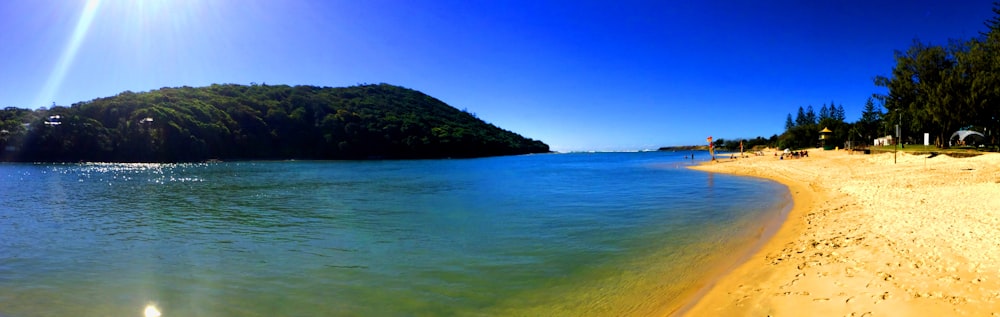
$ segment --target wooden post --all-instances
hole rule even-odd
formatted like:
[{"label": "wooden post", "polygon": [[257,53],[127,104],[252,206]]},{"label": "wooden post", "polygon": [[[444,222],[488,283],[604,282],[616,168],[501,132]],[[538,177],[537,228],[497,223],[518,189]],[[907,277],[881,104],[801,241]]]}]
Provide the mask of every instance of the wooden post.
[{"label": "wooden post", "polygon": [[[899,122],[896,126],[896,132],[897,136],[896,149],[898,150],[899,146],[902,141],[901,132],[901,125],[902,121],[901,116],[902,116],[902,112],[900,112],[899,115]],[[894,165],[896,162],[896,155],[894,152]]]}]

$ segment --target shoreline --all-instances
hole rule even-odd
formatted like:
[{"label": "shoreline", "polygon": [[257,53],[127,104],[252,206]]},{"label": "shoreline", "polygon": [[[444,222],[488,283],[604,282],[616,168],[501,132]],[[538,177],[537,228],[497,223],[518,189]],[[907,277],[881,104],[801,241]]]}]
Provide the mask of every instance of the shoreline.
[{"label": "shoreline", "polygon": [[708,173],[718,173],[743,177],[749,177],[763,179],[776,182],[785,186],[789,196],[785,206],[779,211],[779,215],[767,220],[764,224],[760,238],[743,250],[742,254],[736,257],[734,262],[719,269],[711,274],[706,283],[697,287],[697,289],[687,295],[681,305],[667,314],[669,316],[689,316],[706,300],[703,300],[718,288],[725,288],[724,283],[729,284],[728,278],[742,268],[753,259],[757,257],[772,245],[775,240],[779,240],[779,235],[788,236],[796,234],[795,228],[799,227],[792,224],[793,220],[808,211],[807,205],[815,201],[814,194],[808,187],[795,180],[781,177],[775,178],[711,168],[715,165],[736,162],[732,160],[721,158],[715,161],[703,161],[688,167],[690,169]]},{"label": "shoreline", "polygon": [[792,210],[776,233],[751,256],[706,285],[707,291],[694,294],[685,308],[670,315],[695,316],[792,316],[806,313],[843,316],[900,315],[986,315],[1000,311],[1000,219],[1000,198],[993,197],[1000,191],[1000,154],[987,154],[973,158],[927,157],[901,153],[895,164],[892,154],[852,155],[846,152],[812,149],[808,158],[781,161],[772,155],[702,164],[690,168],[697,170],[770,179],[788,186],[793,202]]},{"label": "shoreline", "polygon": [[[777,214],[765,220],[755,240],[750,243],[739,248],[735,255],[727,258],[726,263],[711,271],[701,284],[696,285],[694,290],[685,293],[679,305],[673,306],[667,316],[684,316],[698,304],[702,298],[724,278],[748,261],[763,249],[785,225],[794,208],[794,201],[791,190],[786,184],[779,182],[788,189],[788,198],[783,207],[777,210]],[[767,178],[760,178],[766,180],[775,181]],[[708,161],[701,164],[711,163]],[[727,174],[739,176],[735,174]]]}]

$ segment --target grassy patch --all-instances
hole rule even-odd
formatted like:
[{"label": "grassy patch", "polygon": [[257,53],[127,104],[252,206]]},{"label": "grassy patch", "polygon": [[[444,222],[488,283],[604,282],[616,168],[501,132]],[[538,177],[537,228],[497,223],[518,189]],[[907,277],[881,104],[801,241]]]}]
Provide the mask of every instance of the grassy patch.
[{"label": "grassy patch", "polygon": [[875,153],[880,153],[898,151],[916,155],[930,154],[933,153],[943,154],[956,157],[962,157],[975,156],[981,154],[985,151],[996,151],[988,148],[960,147],[953,147],[945,149],[939,148],[935,146],[913,145],[906,145],[905,147],[885,146],[874,146],[869,148]]}]

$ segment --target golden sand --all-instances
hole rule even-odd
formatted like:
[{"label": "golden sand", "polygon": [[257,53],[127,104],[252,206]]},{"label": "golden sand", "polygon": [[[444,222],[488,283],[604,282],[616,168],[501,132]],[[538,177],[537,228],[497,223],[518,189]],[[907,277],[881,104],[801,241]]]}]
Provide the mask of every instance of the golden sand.
[{"label": "golden sand", "polygon": [[807,158],[780,160],[769,152],[765,155],[694,167],[700,170],[767,178],[786,184],[795,199],[793,209],[777,234],[747,261],[720,279],[684,314],[693,316],[1000,316],[1000,154],[988,154],[970,158],[900,154],[894,164],[893,154],[862,155],[814,149]]}]

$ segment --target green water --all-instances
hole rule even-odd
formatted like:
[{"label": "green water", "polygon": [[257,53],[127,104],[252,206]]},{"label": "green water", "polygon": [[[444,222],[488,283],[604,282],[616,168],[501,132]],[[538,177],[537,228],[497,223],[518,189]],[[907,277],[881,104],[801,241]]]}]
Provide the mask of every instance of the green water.
[{"label": "green water", "polygon": [[145,306],[154,303],[164,316],[310,316],[565,315],[644,315],[660,313],[682,302],[681,296],[757,238],[763,224],[778,216],[788,203],[787,189],[777,183],[686,170],[687,161],[670,152],[542,155],[463,160],[333,162],[244,162],[205,164],[0,164],[0,316],[141,316]]}]

